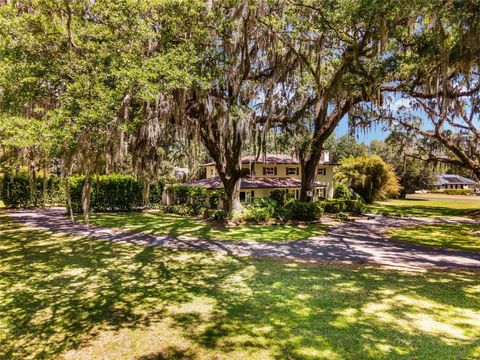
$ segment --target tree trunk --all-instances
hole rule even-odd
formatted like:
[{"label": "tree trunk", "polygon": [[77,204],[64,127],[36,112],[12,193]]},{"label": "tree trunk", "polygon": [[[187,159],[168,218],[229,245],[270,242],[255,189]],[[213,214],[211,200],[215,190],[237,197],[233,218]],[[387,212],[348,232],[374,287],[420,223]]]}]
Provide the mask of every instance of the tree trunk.
[{"label": "tree trunk", "polygon": [[64,179],[65,183],[65,192],[67,203],[68,210],[71,218],[72,224],[74,224],[75,223],[74,218],[72,205],[71,201],[70,190],[69,180],[68,179]]},{"label": "tree trunk", "polygon": [[82,206],[83,210],[84,220],[87,226],[88,229],[89,227],[90,203],[91,195],[92,181],[92,177],[91,175],[87,175],[85,179],[85,182],[82,191]]},{"label": "tree trunk", "polygon": [[47,173],[46,169],[47,165],[45,159],[43,162],[43,206],[46,207],[47,205]]},{"label": "tree trunk", "polygon": [[150,181],[146,179],[143,181],[142,194],[142,200],[144,207],[148,207],[149,206],[150,194]]},{"label": "tree trunk", "polygon": [[317,145],[313,147],[311,153],[309,157],[302,165],[301,171],[302,173],[301,186],[300,197],[300,201],[311,202],[313,199],[314,186],[317,174],[317,170],[319,162],[321,157],[323,146],[323,141],[321,145]]},{"label": "tree trunk", "polygon": [[224,204],[224,209],[234,215],[238,213],[241,209],[240,196],[240,179],[235,180],[231,179],[228,181],[224,182],[224,189],[225,193]]}]

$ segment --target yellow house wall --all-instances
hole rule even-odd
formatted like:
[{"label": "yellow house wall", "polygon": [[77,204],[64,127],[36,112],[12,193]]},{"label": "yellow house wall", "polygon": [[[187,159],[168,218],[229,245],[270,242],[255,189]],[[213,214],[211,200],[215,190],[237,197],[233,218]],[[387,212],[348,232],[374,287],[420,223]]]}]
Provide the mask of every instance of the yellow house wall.
[{"label": "yellow house wall", "polygon": [[[273,178],[280,177],[290,177],[298,179],[301,179],[301,173],[299,165],[280,164],[255,164],[255,169],[254,176],[259,177],[269,177]],[[333,183],[334,167],[336,166],[330,165],[322,165],[318,168],[326,168],[326,175],[317,175],[316,181],[322,184],[327,186],[326,195],[329,198],[333,197]],[[206,177],[209,178],[213,177],[218,176],[214,165],[206,166]],[[263,175],[263,167],[277,167],[277,175]],[[299,168],[299,175],[286,175],[287,168]],[[258,197],[265,197],[269,195],[263,196],[262,195],[267,192],[270,193],[271,189],[257,189],[261,195],[255,196]],[[249,168],[249,164],[243,164],[242,167]]]}]

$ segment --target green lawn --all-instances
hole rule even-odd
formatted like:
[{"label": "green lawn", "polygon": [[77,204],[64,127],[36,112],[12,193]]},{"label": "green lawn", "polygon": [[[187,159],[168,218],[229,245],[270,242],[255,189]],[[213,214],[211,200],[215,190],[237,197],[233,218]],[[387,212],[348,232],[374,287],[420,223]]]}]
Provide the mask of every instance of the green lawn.
[{"label": "green lawn", "polygon": [[464,359],[480,357],[480,275],[473,272],[432,272],[408,274],[360,266],[343,267],[326,265],[313,265],[171,250],[56,235],[46,231],[26,229],[0,214],[0,359],[7,359],[174,359],[419,359]]},{"label": "green lawn", "polygon": [[221,240],[236,240],[259,241],[269,242],[274,241],[288,241],[304,239],[316,236],[322,235],[328,227],[326,224],[292,225],[249,225],[227,226],[215,225],[199,217],[187,216],[181,216],[156,212],[139,212],[135,213],[100,213],[91,215],[91,223],[102,226],[128,229],[136,231],[175,236],[183,236]]},{"label": "green lawn", "polygon": [[367,211],[380,214],[386,212],[395,215],[425,217],[465,217],[475,211],[480,211],[480,202],[473,202],[449,200],[430,200],[416,199],[404,200],[396,199],[383,202],[379,202],[369,206]]},{"label": "green lawn", "polygon": [[443,225],[421,226],[393,229],[389,230],[389,235],[393,238],[404,241],[407,241],[420,244],[429,245],[445,248],[459,249],[480,252],[480,225],[476,224],[441,224]]}]

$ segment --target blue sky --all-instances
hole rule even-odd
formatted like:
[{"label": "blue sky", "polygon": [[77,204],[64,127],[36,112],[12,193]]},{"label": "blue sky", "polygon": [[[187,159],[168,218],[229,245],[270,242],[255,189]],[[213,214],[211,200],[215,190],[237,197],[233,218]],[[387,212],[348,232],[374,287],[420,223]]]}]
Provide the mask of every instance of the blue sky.
[{"label": "blue sky", "polygon": [[[383,131],[382,127],[386,125],[373,125],[371,129],[362,130],[358,130],[356,136],[357,142],[362,143],[369,145],[372,140],[383,140],[388,136],[389,132],[387,131]],[[348,119],[344,118],[336,129],[335,132],[335,137],[340,137],[349,133],[348,125]]]}]

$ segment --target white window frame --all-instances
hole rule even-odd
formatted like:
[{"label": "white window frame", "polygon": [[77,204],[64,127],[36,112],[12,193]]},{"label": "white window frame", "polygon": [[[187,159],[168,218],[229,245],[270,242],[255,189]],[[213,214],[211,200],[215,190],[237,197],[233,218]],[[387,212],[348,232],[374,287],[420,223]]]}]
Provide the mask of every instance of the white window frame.
[{"label": "white window frame", "polygon": [[273,167],[264,167],[265,175],[275,175],[275,168]]},{"label": "white window frame", "polygon": [[287,175],[297,175],[297,168],[293,167],[287,167]]}]

